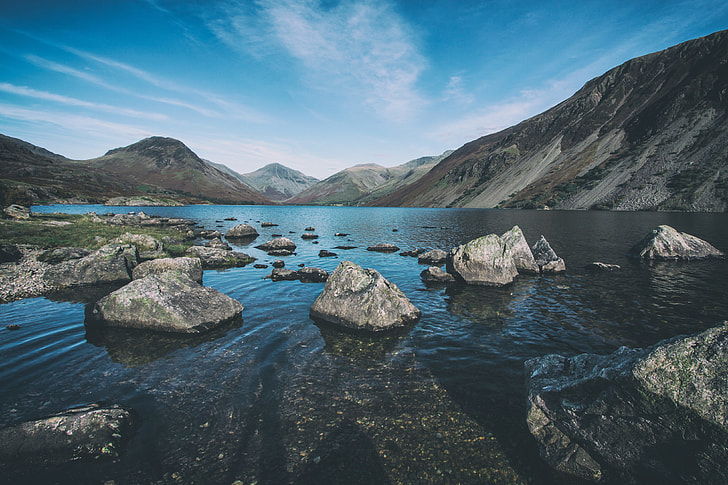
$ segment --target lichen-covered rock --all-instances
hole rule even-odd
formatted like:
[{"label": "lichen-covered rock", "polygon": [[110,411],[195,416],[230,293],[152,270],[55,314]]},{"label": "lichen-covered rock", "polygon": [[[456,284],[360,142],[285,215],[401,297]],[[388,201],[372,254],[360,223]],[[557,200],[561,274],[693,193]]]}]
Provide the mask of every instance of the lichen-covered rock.
[{"label": "lichen-covered rock", "polygon": [[136,246],[113,244],[103,247],[87,256],[58,263],[47,268],[44,274],[44,280],[52,286],[58,289],[105,284],[116,284],[131,281],[131,270],[138,264],[139,256]]},{"label": "lichen-covered rock", "polygon": [[654,229],[638,243],[630,249],[627,255],[634,258],[646,260],[676,260],[681,259],[690,260],[724,256],[724,254],[706,241],[686,233],[682,233],[667,225],[661,225]]},{"label": "lichen-covered rock", "polygon": [[34,466],[50,466],[72,461],[83,460],[114,459],[118,457],[122,442],[128,439],[133,427],[132,411],[117,405],[102,407],[98,405],[91,405],[72,409],[48,418],[22,423],[0,430],[0,468],[14,468]]},{"label": "lichen-covered rock", "polygon": [[518,273],[515,263],[501,238],[493,233],[471,241],[451,250],[447,259],[447,272],[469,284],[491,286],[503,286],[513,282]]},{"label": "lichen-covered rock", "polygon": [[728,327],[724,324],[696,335],[667,340],[647,349],[622,348],[610,355],[584,354],[569,358],[557,355],[551,355],[527,361],[525,367],[529,409],[527,419],[529,430],[539,443],[542,457],[554,468],[586,479],[641,483],[647,478],[651,482],[728,483]]},{"label": "lichen-covered rock", "polygon": [[102,298],[94,306],[90,315],[92,322],[106,326],[144,329],[165,332],[188,333],[200,333],[215,327],[240,315],[244,305],[212,288],[204,287],[180,272],[169,271],[159,274],[152,274],[134,281]]},{"label": "lichen-covered rock", "polygon": [[539,267],[520,227],[516,225],[512,229],[500,236],[512,257],[519,273],[540,274]]},{"label": "lichen-covered rock", "polygon": [[199,246],[192,246],[186,250],[187,256],[201,259],[203,269],[238,267],[244,266],[254,261],[254,258],[244,253],[218,248]]},{"label": "lichen-covered rock", "polygon": [[444,271],[438,266],[431,266],[420,273],[421,278],[425,283],[446,284],[455,282],[455,278],[450,274]]},{"label": "lichen-covered rock", "polygon": [[446,251],[435,249],[418,255],[418,264],[426,264],[432,266],[441,266],[446,263],[448,254]]},{"label": "lichen-covered rock", "polygon": [[146,234],[138,234],[127,232],[118,237],[114,242],[118,244],[128,244],[136,246],[139,251],[159,251],[163,250],[163,243],[151,236]]},{"label": "lichen-covered rock", "polygon": [[279,237],[268,241],[262,244],[255,247],[269,253],[275,251],[295,251],[297,246],[291,239],[284,237]]},{"label": "lichen-covered rock", "polygon": [[152,274],[160,274],[169,271],[177,271],[185,274],[193,280],[202,284],[203,274],[201,261],[199,258],[183,257],[179,258],[163,258],[142,262],[133,269],[132,274],[132,279],[137,280]]},{"label": "lichen-covered rock", "polygon": [[228,230],[225,235],[226,239],[230,240],[241,239],[251,239],[255,238],[259,235],[257,231],[254,227],[247,224],[239,224]]},{"label": "lichen-covered rock", "polygon": [[405,326],[420,319],[421,313],[398,288],[383,277],[376,270],[363,268],[355,263],[343,261],[329,276],[323,291],[310,307],[310,317],[358,330],[379,331]]},{"label": "lichen-covered rock", "polygon": [[557,273],[565,272],[566,269],[564,260],[557,255],[543,235],[532,247],[531,250],[534,258],[542,274]]}]

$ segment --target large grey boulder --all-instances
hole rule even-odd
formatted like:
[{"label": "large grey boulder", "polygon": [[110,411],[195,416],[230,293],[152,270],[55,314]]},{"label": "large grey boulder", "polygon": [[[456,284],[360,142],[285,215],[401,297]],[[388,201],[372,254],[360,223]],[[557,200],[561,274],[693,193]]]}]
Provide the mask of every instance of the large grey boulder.
[{"label": "large grey boulder", "polygon": [[638,243],[630,249],[627,255],[631,257],[646,260],[674,260],[683,259],[690,260],[724,256],[724,254],[706,241],[686,233],[682,233],[667,225],[661,225],[654,229]]},{"label": "large grey boulder", "polygon": [[501,238],[493,233],[476,239],[451,250],[447,259],[447,272],[469,284],[491,286],[503,286],[513,282],[518,273],[515,263]]},{"label": "large grey boulder", "polygon": [[418,264],[426,264],[432,266],[441,266],[446,263],[448,254],[446,251],[435,249],[418,255]]},{"label": "large grey boulder", "polygon": [[97,301],[91,313],[91,319],[105,326],[144,329],[165,332],[188,333],[200,333],[215,327],[238,316],[243,309],[243,304],[211,288],[204,287],[181,272],[169,271],[159,274],[152,274],[132,282]]},{"label": "large grey boulder", "polygon": [[514,262],[519,273],[540,274],[539,267],[520,227],[516,225],[512,229],[500,236],[503,241]]},{"label": "large grey boulder", "polygon": [[225,236],[227,240],[244,239],[248,238],[252,239],[255,238],[259,235],[257,231],[254,227],[247,224],[239,224],[228,230]]},{"label": "large grey boulder", "polygon": [[112,244],[103,247],[96,251],[84,257],[65,261],[52,265],[44,271],[44,280],[50,285],[58,289],[105,284],[116,284],[131,281],[131,271],[138,264],[139,256],[136,246],[130,245]]},{"label": "large grey boulder", "polygon": [[279,237],[268,241],[262,244],[255,247],[267,252],[282,251],[295,251],[297,246],[291,239],[284,237]]},{"label": "large grey boulder", "polygon": [[22,423],[0,430],[0,468],[58,465],[65,462],[85,460],[113,459],[118,457],[122,441],[127,440],[133,429],[132,413],[127,409],[117,405],[102,407],[98,405],[91,405],[72,409],[48,418]]},{"label": "large grey boulder", "polygon": [[160,274],[169,271],[177,271],[187,275],[191,279],[202,284],[203,274],[203,270],[200,258],[182,257],[178,258],[163,258],[142,262],[133,269],[132,274],[132,279],[137,280],[145,277],[151,274]]},{"label": "large grey boulder", "polygon": [[203,269],[238,267],[244,266],[254,261],[254,258],[244,253],[218,248],[199,246],[193,246],[188,248],[185,254],[190,257],[201,259]]},{"label": "large grey boulder", "polygon": [[329,276],[323,291],[310,307],[310,317],[358,330],[379,331],[405,326],[420,319],[421,313],[409,300],[396,285],[388,281],[375,270],[367,269],[348,261],[343,261]]},{"label": "large grey boulder", "polygon": [[557,273],[565,272],[566,269],[564,260],[558,256],[549,244],[545,237],[541,234],[541,238],[532,246],[531,250],[534,258],[542,274]]},{"label": "large grey boulder", "polygon": [[668,340],[646,349],[622,348],[610,355],[584,354],[569,358],[558,355],[551,355],[527,361],[525,367],[529,409],[527,419],[529,430],[539,443],[542,457],[554,468],[586,479],[634,482],[728,483],[728,332],[726,323],[696,335]]}]

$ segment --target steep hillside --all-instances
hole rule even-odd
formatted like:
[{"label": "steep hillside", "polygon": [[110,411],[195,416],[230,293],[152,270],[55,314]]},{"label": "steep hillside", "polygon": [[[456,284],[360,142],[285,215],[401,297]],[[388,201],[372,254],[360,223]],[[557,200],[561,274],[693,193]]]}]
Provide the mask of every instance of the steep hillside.
[{"label": "steep hillside", "polygon": [[444,160],[418,181],[376,201],[372,205],[453,207],[506,207],[580,209],[725,211],[728,206],[728,32],[722,31],[703,38],[692,40],[666,50],[631,60],[590,81],[572,97],[547,111],[508,129],[468,143]]},{"label": "steep hillside", "polygon": [[286,167],[278,163],[271,163],[253,172],[244,174],[243,176],[250,186],[270,199],[276,201],[284,201],[293,197],[320,181],[318,179],[306,175],[301,172]]},{"label": "steep hillside", "polygon": [[423,157],[392,168],[386,168],[376,164],[365,164],[352,167],[337,173],[313,185],[286,202],[295,204],[330,205],[363,205],[370,201],[383,196],[403,186],[414,182],[423,176],[439,162],[452,152],[448,151],[439,156]]}]

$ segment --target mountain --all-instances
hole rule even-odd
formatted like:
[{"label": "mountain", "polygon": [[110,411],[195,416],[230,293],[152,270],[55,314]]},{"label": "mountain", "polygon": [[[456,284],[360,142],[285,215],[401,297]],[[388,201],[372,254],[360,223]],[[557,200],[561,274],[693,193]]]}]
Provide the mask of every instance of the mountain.
[{"label": "mountain", "polygon": [[313,185],[286,202],[293,204],[330,205],[362,205],[372,200],[386,195],[403,186],[414,182],[423,176],[434,166],[452,152],[446,152],[439,156],[422,157],[392,168],[386,168],[376,164],[364,164],[345,169]]},{"label": "mountain", "polygon": [[271,163],[253,172],[249,173],[243,174],[244,179],[250,186],[270,199],[276,201],[284,201],[295,196],[319,181],[318,179],[306,175],[301,172],[294,170],[277,163]]},{"label": "mountain", "polygon": [[0,136],[0,162],[3,168],[2,182],[5,199],[12,193],[17,201],[27,199],[33,202],[67,200],[94,202],[102,202],[117,196],[148,195],[173,198],[193,203],[206,202],[244,204],[270,204],[271,201],[234,178],[201,159],[180,141],[171,138],[153,137],[142,140],[129,146],[111,150],[101,157],[89,160],[71,160],[17,139]]},{"label": "mountain", "polygon": [[374,201],[372,205],[443,207],[495,207],[579,209],[725,211],[728,204],[728,31],[721,31],[709,36],[689,41],[659,52],[633,59],[588,82],[570,98],[543,113],[505,130],[475,140],[458,149],[415,183]]}]

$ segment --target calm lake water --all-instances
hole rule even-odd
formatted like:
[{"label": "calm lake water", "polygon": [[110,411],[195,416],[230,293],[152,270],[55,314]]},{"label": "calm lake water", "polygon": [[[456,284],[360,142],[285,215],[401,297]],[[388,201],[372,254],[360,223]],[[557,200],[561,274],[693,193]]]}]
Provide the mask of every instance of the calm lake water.
[{"label": "calm lake water", "polygon": [[[324,284],[263,280],[273,269],[240,268],[205,272],[204,283],[244,303],[243,320],[196,339],[137,332],[87,332],[84,323],[85,303],[54,298],[28,299],[0,306],[0,427],[53,414],[76,405],[99,401],[127,405],[136,411],[139,425],[116,462],[70,464],[49,470],[23,470],[0,477],[11,483],[223,483],[471,483],[580,483],[552,472],[538,457],[538,449],[527,431],[523,361],[547,354],[609,353],[621,346],[644,347],[669,337],[701,331],[724,320],[728,314],[727,264],[726,260],[648,265],[627,260],[624,253],[659,223],[704,238],[723,251],[728,251],[728,214],[633,213],[431,209],[222,206],[193,206],[178,208],[135,208],[147,213],[193,219],[206,228],[224,231],[247,220],[262,235],[250,245],[233,245],[264,263],[275,260],[253,247],[281,233],[298,243],[297,254],[283,259],[292,270],[302,263],[331,271],[344,259],[375,269],[398,286],[423,313],[420,322],[402,332],[367,337],[316,324],[307,313]],[[518,223],[531,245],[543,234],[568,266],[565,276],[520,276],[509,288],[427,287],[421,282],[416,258],[365,251],[369,245],[387,241],[407,250],[417,247],[447,249],[488,233],[501,234]],[[130,208],[94,206],[34,206],[35,212],[128,212]],[[593,261],[620,264],[621,271],[591,274],[583,266]],[[315,226],[318,244],[300,238],[306,226]],[[318,258],[321,248],[338,253],[338,258]],[[8,324],[20,324],[21,330],[5,330]],[[273,222],[279,226],[262,228],[260,222]]]}]

